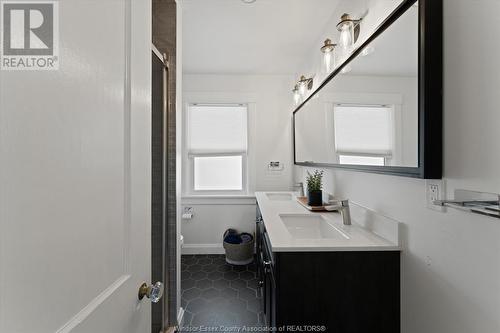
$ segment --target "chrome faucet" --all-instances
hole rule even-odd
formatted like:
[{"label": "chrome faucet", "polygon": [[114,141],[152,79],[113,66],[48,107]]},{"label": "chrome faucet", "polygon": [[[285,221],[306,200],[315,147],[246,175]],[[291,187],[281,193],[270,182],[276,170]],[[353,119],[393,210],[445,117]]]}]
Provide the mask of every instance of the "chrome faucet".
[{"label": "chrome faucet", "polygon": [[302,198],[305,194],[304,193],[304,187],[302,182],[298,182],[300,183],[297,183],[293,186],[292,187],[293,190],[298,190],[300,198],[301,196]]},{"label": "chrome faucet", "polygon": [[351,218],[350,211],[349,202],[346,198],[346,200],[341,200],[340,202],[339,211],[341,214],[343,220],[343,224],[346,225],[351,225]]}]

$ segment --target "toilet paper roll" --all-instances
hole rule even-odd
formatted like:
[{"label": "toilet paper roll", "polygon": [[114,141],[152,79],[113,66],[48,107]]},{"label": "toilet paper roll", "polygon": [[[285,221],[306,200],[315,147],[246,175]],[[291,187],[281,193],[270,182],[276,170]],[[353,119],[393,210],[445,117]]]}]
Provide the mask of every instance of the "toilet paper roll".
[{"label": "toilet paper roll", "polygon": [[192,219],[193,215],[192,213],[185,213],[182,215],[182,219]]}]

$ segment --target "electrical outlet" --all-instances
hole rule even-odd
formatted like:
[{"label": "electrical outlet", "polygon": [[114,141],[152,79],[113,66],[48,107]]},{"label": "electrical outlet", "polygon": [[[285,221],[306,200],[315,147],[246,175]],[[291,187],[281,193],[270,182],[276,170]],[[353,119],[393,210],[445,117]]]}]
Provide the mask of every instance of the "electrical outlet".
[{"label": "electrical outlet", "polygon": [[443,180],[437,180],[431,179],[426,181],[426,196],[427,208],[440,212],[444,212],[445,210],[443,206],[435,205],[433,201],[439,200],[443,200],[445,195],[444,182]]},{"label": "electrical outlet", "polygon": [[439,185],[435,184],[430,184],[428,189],[429,191],[429,198],[430,202],[435,202],[433,201],[439,200],[439,194],[440,190]]}]

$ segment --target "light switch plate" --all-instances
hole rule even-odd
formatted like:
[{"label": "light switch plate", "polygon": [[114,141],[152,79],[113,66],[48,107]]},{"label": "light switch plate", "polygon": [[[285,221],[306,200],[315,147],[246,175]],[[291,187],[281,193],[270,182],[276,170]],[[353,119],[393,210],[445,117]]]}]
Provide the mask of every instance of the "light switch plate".
[{"label": "light switch plate", "polygon": [[272,161],[268,163],[268,170],[271,171],[282,171],[284,168],[283,164],[281,162],[277,161]]},{"label": "light switch plate", "polygon": [[437,200],[445,200],[445,184],[444,180],[440,179],[427,179],[426,182],[426,198],[427,208],[433,210],[441,212],[445,212],[445,207],[443,206],[435,205],[433,202]]}]

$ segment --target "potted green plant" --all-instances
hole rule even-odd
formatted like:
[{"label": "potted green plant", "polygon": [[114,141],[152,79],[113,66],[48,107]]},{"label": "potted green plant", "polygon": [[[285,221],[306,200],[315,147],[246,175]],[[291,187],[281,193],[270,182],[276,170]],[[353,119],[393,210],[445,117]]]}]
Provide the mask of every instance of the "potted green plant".
[{"label": "potted green plant", "polygon": [[323,205],[322,194],[322,188],[323,184],[322,183],[323,171],[315,170],[312,174],[307,170],[307,179],[306,177],[308,196],[308,206],[319,206]]}]

